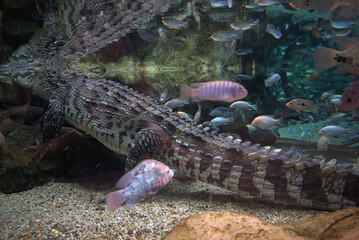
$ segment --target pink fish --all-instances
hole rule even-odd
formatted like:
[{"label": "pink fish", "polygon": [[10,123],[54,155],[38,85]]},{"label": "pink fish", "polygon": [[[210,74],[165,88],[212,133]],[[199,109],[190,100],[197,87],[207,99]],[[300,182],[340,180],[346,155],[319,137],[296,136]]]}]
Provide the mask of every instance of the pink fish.
[{"label": "pink fish", "polygon": [[344,91],[344,92],[342,96],[338,105],[339,109],[344,111],[348,111],[359,110],[359,79],[355,81]]},{"label": "pink fish", "polygon": [[120,190],[112,192],[107,195],[106,202],[109,210],[114,211],[118,208],[125,203],[125,208],[130,208],[134,207],[137,203],[143,200],[146,196],[150,194],[155,194],[159,190],[168,184],[172,178],[174,174],[172,170],[169,167],[162,163],[153,159],[149,159],[141,162],[133,169],[129,172],[120,178],[116,185]]},{"label": "pink fish", "polygon": [[252,121],[251,125],[257,128],[262,129],[266,129],[274,127],[276,125],[280,125],[280,121],[279,119],[275,119],[269,116],[266,116],[262,115],[257,117]]},{"label": "pink fish", "polygon": [[339,74],[350,73],[356,76],[359,76],[359,39],[357,38],[354,39],[342,37],[335,37],[335,41],[339,47],[343,51],[340,51],[328,48],[322,46],[318,46],[315,51],[313,58],[315,68],[320,72],[321,72],[338,65],[342,65],[333,72],[334,73]]},{"label": "pink fish", "polygon": [[195,101],[201,101],[206,100],[219,101],[230,102],[244,98],[248,95],[248,91],[240,84],[235,82],[227,81],[213,81],[211,82],[195,83],[191,85],[193,88],[189,87],[188,85],[182,84],[180,90],[180,99],[188,99],[193,97]]},{"label": "pink fish", "polygon": [[328,146],[330,142],[328,138],[324,135],[320,138],[320,139],[317,144],[317,150],[320,151],[327,151]]}]

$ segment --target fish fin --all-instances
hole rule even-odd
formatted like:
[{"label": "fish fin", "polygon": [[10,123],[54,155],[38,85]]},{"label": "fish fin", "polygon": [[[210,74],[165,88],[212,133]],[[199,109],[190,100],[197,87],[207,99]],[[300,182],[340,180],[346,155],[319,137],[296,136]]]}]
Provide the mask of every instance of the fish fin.
[{"label": "fish fin", "polygon": [[129,172],[122,176],[118,182],[117,182],[115,187],[119,189],[123,189],[126,188],[129,182],[133,176],[133,174],[131,170],[130,172]]},{"label": "fish fin", "polygon": [[321,14],[328,12],[330,9],[331,11],[331,4],[328,3],[328,0],[316,0],[315,3],[315,7],[320,15]]},{"label": "fish fin", "polygon": [[205,85],[206,84],[208,83],[204,82],[199,82],[197,83],[191,83],[191,87],[194,88],[198,88]]},{"label": "fish fin", "polygon": [[341,66],[339,67],[331,73],[335,74],[344,74],[348,72],[344,67],[345,66]]},{"label": "fish fin", "polygon": [[126,200],[124,192],[124,190],[117,190],[119,191],[112,192],[107,195],[106,199],[106,203],[109,210],[113,212],[117,209],[122,205],[123,205]]},{"label": "fish fin", "polygon": [[142,198],[140,199],[136,198],[132,198],[127,200],[125,205],[124,207],[128,209],[134,208],[136,204],[142,200],[144,199]]},{"label": "fish fin", "polygon": [[278,126],[284,126],[284,118],[283,117],[279,117],[281,118],[277,119]]},{"label": "fish fin", "polygon": [[346,37],[340,36],[336,36],[334,39],[335,43],[338,45],[339,49],[344,50],[346,50],[349,46],[350,45],[354,43],[355,41],[352,39]]},{"label": "fish fin", "polygon": [[258,107],[257,104],[250,105],[253,106],[251,108],[256,111],[258,111]]},{"label": "fish fin", "polygon": [[199,97],[194,96],[193,99],[195,102],[200,102],[205,100]]},{"label": "fish fin", "polygon": [[180,99],[184,100],[189,99],[192,95],[192,88],[185,84],[181,84],[180,89]]},{"label": "fish fin", "polygon": [[336,54],[340,54],[342,52],[332,49],[321,46],[318,46],[315,51],[313,59],[314,59],[314,65],[315,67],[319,72],[324,71],[328,69],[337,65],[338,65],[334,58]]}]

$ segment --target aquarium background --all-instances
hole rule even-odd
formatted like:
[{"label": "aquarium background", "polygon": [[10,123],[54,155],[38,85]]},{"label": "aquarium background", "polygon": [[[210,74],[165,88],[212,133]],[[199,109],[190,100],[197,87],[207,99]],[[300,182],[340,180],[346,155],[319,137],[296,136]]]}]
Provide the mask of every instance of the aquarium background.
[{"label": "aquarium background", "polygon": [[[346,17],[344,9],[359,6],[354,0],[333,10],[318,13],[316,8],[305,9],[300,3],[309,1],[211,1],[178,1],[166,13],[157,16],[117,41],[72,63],[71,67],[81,71],[89,76],[108,79],[128,86],[164,104],[169,101],[180,97],[181,85],[222,80],[240,83],[247,89],[249,95],[242,100],[253,106],[246,109],[231,108],[229,102],[217,101],[197,101],[193,98],[171,107],[189,121],[193,121],[212,131],[253,143],[287,150],[294,149],[324,161],[335,159],[337,163],[357,163],[359,159],[359,128],[357,111],[341,111],[338,107],[338,101],[343,93],[358,76],[349,72],[342,74],[333,74],[336,67],[320,72],[314,67],[313,58],[317,45],[339,50],[335,37],[357,38],[359,32],[357,11]],[[94,237],[150,239],[162,237],[183,218],[210,210],[231,211],[255,215],[273,223],[299,220],[326,213],[258,202],[240,197],[236,194],[181,177],[176,178],[164,189],[140,203],[132,210],[121,209],[115,214],[106,212],[105,195],[113,189],[116,182],[124,173],[126,157],[108,149],[88,134],[65,122],[52,146],[42,145],[44,117],[48,102],[17,85],[8,76],[0,76],[0,165],[1,215],[8,217],[0,233],[5,238],[53,237],[66,238]],[[27,42],[45,24],[35,0],[5,0],[0,2],[0,63],[4,64],[16,49]],[[324,134],[318,132],[325,126],[342,127],[344,132],[328,136],[329,145],[318,147],[318,143]],[[262,115],[269,116],[278,121],[273,127],[260,129],[250,125],[255,118]],[[291,109],[285,105],[293,99],[308,100],[313,108],[307,111]],[[280,79],[266,87],[266,80],[275,74],[280,75]],[[87,221],[98,228],[92,233],[85,225]],[[213,123],[215,117],[224,117],[228,122]],[[270,23],[281,36],[268,31]],[[232,25],[241,25],[244,30],[240,34]],[[4,213],[14,211],[19,221]],[[340,27],[333,27],[335,19],[342,22]],[[64,218],[54,216],[64,212]],[[354,61],[358,61],[358,55],[354,55]],[[359,53],[358,46],[352,51]],[[34,226],[25,226],[30,221]]]}]

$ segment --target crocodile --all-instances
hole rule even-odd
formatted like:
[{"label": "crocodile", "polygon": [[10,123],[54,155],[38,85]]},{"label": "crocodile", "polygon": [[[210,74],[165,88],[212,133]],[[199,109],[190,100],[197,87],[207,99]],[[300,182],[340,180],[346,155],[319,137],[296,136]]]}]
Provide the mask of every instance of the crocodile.
[{"label": "crocodile", "polygon": [[124,85],[109,80],[92,77],[70,67],[70,64],[80,57],[95,51],[124,36],[140,24],[148,22],[154,16],[165,12],[176,1],[160,0],[89,0],[68,0],[56,1],[44,0],[37,3],[44,20],[44,26],[27,43],[16,50],[7,63],[0,67],[0,73],[10,77],[16,83],[31,90],[35,94],[49,101],[49,105],[44,117],[44,141],[54,137],[65,121],[87,132],[108,148],[116,152],[127,155],[126,170],[132,169],[137,163],[146,158],[153,158],[163,162],[175,170],[191,178],[212,184],[219,187],[267,201],[314,209],[331,210],[359,206],[359,167],[354,163],[337,164],[336,160],[325,162],[303,154],[294,149],[287,151],[266,147],[208,131],[200,125],[185,120],[170,108]]}]

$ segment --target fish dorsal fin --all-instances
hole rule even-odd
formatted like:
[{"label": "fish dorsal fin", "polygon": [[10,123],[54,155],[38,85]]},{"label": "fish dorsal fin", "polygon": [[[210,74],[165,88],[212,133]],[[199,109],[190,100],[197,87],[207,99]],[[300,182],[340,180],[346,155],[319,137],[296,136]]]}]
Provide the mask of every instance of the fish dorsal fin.
[{"label": "fish dorsal fin", "polygon": [[116,184],[116,188],[121,189],[123,189],[127,187],[130,181],[133,177],[133,171],[131,171],[122,176],[118,182]]},{"label": "fish dorsal fin", "polygon": [[207,84],[207,82],[199,82],[197,83],[191,83],[191,87],[194,88],[198,88]]},{"label": "fish dorsal fin", "polygon": [[345,50],[349,47],[348,46],[355,42],[354,39],[349,38],[341,36],[336,36],[334,39],[334,40],[338,46],[340,50]]}]

